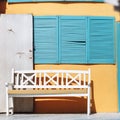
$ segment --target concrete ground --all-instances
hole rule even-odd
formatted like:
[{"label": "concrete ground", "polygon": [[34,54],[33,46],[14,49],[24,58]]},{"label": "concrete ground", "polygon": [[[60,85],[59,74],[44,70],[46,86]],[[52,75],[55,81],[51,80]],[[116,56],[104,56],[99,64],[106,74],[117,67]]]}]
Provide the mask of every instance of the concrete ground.
[{"label": "concrete ground", "polygon": [[90,114],[92,115],[88,116],[85,114],[16,114],[8,116],[7,116],[4,114],[0,114],[0,120],[120,120],[120,113],[96,113],[94,114]]}]

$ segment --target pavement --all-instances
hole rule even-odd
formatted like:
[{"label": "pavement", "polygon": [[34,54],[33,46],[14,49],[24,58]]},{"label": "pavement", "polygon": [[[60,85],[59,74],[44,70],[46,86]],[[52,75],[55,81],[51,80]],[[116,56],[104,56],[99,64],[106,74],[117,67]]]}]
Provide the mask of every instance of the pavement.
[{"label": "pavement", "polygon": [[7,116],[4,114],[0,114],[0,120],[120,120],[120,113],[94,113],[96,114],[92,114],[89,116],[85,114],[16,114]]}]

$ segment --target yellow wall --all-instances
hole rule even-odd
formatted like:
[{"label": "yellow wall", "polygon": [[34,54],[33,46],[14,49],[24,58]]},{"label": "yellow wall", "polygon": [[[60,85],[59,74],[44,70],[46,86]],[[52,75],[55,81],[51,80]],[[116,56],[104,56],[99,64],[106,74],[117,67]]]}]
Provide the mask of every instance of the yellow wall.
[{"label": "yellow wall", "polygon": [[[118,105],[117,88],[117,84],[116,69],[116,65],[37,65],[36,64],[35,69],[70,69],[74,70],[86,69],[91,68],[91,76],[92,84],[91,94],[92,101],[91,99],[92,105],[92,112],[117,112],[118,110]],[[70,105],[66,111],[70,112],[74,112],[76,108],[77,109],[76,112],[81,112],[80,109],[80,103],[76,100],[79,107],[78,109],[77,106],[75,103],[75,100],[74,102],[70,102],[69,101]],[[65,101],[64,105],[63,102],[59,102],[57,108],[62,109],[64,109],[60,107],[63,104],[63,107],[67,104],[66,103]],[[42,106],[41,111],[42,112],[47,112],[44,109],[42,110],[43,107],[45,107],[43,100],[41,100],[41,102],[40,106]],[[37,98],[36,102],[37,101],[35,105],[37,106],[38,105],[39,107],[39,103]],[[62,112],[62,110],[57,110],[57,112]],[[52,102],[48,103],[50,104],[47,104],[49,107]],[[48,107],[46,108],[49,109],[52,111],[52,109]],[[86,108],[84,107],[83,111],[85,111]],[[35,111],[37,112],[40,110],[38,109]],[[67,98],[67,103],[68,101],[68,99]],[[71,99],[69,99],[69,100],[73,100]],[[54,105],[53,103],[52,105]]]},{"label": "yellow wall", "polygon": [[6,6],[6,13],[16,13],[14,14],[18,13],[22,14],[27,13],[35,15],[81,15],[85,16],[83,15],[101,16],[115,16],[116,18],[116,20],[120,20],[119,15],[120,14],[116,11],[114,11],[114,7],[111,5],[106,4],[102,3],[93,3],[95,4],[91,3],[26,3],[24,4],[10,4]]},{"label": "yellow wall", "polygon": [[[95,112],[117,112],[118,110],[118,106],[117,85],[117,66],[115,65],[35,65],[35,69],[84,69],[91,68],[92,74],[91,72],[92,88],[92,111]],[[116,20],[116,21],[120,21],[119,14],[117,11],[115,11],[113,6],[108,4],[102,3],[23,3],[19,4],[6,4],[5,8],[5,12],[8,14],[25,14],[27,13],[35,15],[44,15],[42,16],[49,15],[69,15],[98,16],[114,16]],[[35,98],[35,112],[80,112],[80,106],[82,102],[79,102],[79,99],[73,98],[65,98],[61,99],[61,100],[57,98],[53,100],[54,99],[50,99],[42,100],[45,98],[39,99]],[[82,111],[85,111],[85,107],[84,105]]]}]

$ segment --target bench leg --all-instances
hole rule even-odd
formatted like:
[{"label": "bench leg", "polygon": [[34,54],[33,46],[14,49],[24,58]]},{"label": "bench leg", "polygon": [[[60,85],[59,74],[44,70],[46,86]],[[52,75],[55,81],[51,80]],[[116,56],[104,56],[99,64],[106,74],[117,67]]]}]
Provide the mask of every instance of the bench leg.
[{"label": "bench leg", "polygon": [[6,95],[6,114],[8,117],[9,113],[9,97],[10,96]]},{"label": "bench leg", "polygon": [[87,115],[90,115],[90,97],[88,95],[87,104]]},{"label": "bench leg", "polygon": [[12,114],[13,116],[14,104],[13,97],[11,97],[10,106],[9,110],[10,114]]},{"label": "bench leg", "polygon": [[88,92],[87,105],[87,115],[90,115],[91,112],[90,107],[91,109],[90,102],[90,87],[88,88]]},{"label": "bench leg", "polygon": [[13,107],[14,109],[13,105],[14,107],[13,103],[14,105],[13,101],[13,97],[10,98],[7,94],[6,99],[6,113],[7,117],[9,114],[13,114]]}]

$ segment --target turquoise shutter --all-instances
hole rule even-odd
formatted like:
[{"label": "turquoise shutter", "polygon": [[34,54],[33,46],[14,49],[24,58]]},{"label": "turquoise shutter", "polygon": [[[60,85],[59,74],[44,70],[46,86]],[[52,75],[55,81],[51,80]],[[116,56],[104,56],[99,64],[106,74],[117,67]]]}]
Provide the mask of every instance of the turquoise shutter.
[{"label": "turquoise shutter", "polygon": [[58,17],[45,17],[35,16],[34,19],[34,60],[35,64],[42,63],[58,63]]},{"label": "turquoise shutter", "polygon": [[118,110],[120,113],[120,22],[117,22],[116,25],[116,34],[117,32],[116,37],[117,35],[116,39],[117,37],[117,69],[118,83]]},{"label": "turquoise shutter", "polygon": [[8,3],[12,3],[21,2],[47,2],[52,1],[50,2],[60,1],[64,1],[62,2],[67,1],[70,2],[68,1],[77,2],[104,2],[104,0],[8,0]]},{"label": "turquoise shutter", "polygon": [[86,33],[87,21],[86,17],[68,16],[63,16],[63,17],[61,16],[59,20],[59,48],[60,52],[59,50],[59,55],[60,63],[74,63],[72,64],[81,63],[86,63]]},{"label": "turquoise shutter", "polygon": [[89,17],[88,22],[89,26],[88,31],[88,49],[87,47],[88,55],[88,63],[107,63],[107,64],[111,63],[115,63],[114,54],[114,18],[112,17]]}]

